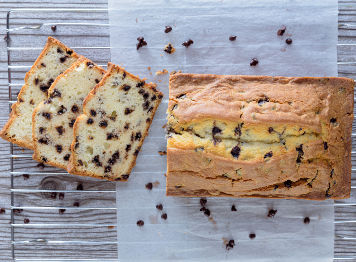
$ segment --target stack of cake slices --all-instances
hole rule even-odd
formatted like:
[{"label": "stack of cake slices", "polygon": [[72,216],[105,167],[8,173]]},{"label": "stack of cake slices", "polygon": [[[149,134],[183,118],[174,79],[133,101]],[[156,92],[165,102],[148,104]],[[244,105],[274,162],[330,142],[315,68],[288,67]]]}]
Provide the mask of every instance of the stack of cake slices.
[{"label": "stack of cake slices", "polygon": [[40,162],[65,169],[70,173],[116,181],[124,181],[128,179],[153,118],[163,96],[152,83],[148,84],[143,80],[129,73],[119,66],[109,63],[106,71],[88,59],[79,55],[54,38],[49,37],[44,48],[25,78],[25,83],[20,92],[17,101],[12,107],[10,118],[0,133],[2,138],[17,145],[34,150],[33,158]]}]

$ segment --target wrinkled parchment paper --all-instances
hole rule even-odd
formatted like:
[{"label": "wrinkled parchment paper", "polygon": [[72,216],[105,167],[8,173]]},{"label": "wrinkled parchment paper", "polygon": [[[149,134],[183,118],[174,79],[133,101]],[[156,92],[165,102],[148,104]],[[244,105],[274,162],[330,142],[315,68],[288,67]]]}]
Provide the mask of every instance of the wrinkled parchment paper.
[{"label": "wrinkled parchment paper", "polygon": [[[195,73],[304,76],[337,76],[336,52],[337,36],[337,0],[299,1],[266,0],[262,1],[216,1],[210,0],[186,1],[153,0],[149,1],[109,0],[111,51],[112,61],[123,66],[129,71],[156,83],[165,96],[153,122],[128,183],[117,183],[118,231],[118,249],[120,261],[321,261],[332,261],[334,240],[334,213],[333,200],[324,202],[295,200],[208,198],[207,206],[211,212],[210,219],[200,212],[199,198],[165,197],[166,156],[160,156],[157,151],[166,149],[164,128],[168,96],[168,74],[155,76],[155,71],[164,69]],[[144,37],[149,44],[137,51],[136,45],[138,36]],[[176,50],[172,55],[162,51],[167,43],[172,43]],[[224,241],[235,239],[235,247],[227,252]],[[283,36],[277,36],[276,32],[283,24],[288,28]],[[275,218],[266,218],[269,208],[277,209]],[[181,43],[191,38],[195,43],[186,49]],[[249,67],[251,58],[258,58],[259,64],[255,67]],[[174,29],[165,35],[164,28],[169,24]],[[151,191],[144,187],[149,181],[155,185]],[[305,216],[311,217],[310,225],[302,223]],[[140,219],[144,220],[144,227],[138,227],[135,223]],[[293,39],[292,45],[287,45],[284,40],[289,37]],[[155,205],[163,203],[163,211],[156,210]],[[232,42],[228,39],[230,35],[237,35],[236,41]],[[161,219],[161,213],[167,213],[168,220]],[[249,233],[256,233],[256,239],[249,239]],[[238,208],[236,212],[231,211],[232,203]]]}]

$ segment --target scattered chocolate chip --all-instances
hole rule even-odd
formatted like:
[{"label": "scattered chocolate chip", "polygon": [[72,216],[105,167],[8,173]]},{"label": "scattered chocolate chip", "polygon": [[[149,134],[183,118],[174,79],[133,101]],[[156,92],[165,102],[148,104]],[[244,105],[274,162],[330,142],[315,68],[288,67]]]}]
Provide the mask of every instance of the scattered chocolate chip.
[{"label": "scattered chocolate chip", "polygon": [[187,48],[194,43],[194,41],[190,39],[189,40],[182,43],[182,45],[186,47]]},{"label": "scattered chocolate chip", "polygon": [[138,50],[142,47],[147,45],[147,43],[144,39],[144,37],[139,37],[137,38],[138,42],[136,45],[137,50]]},{"label": "scattered chocolate chip", "polygon": [[38,141],[40,144],[44,144],[48,145],[49,140],[46,138],[42,138],[38,139]]},{"label": "scattered chocolate chip", "polygon": [[24,223],[26,224],[30,223],[30,220],[28,218],[24,218]]},{"label": "scattered chocolate chip", "polygon": [[87,120],[87,124],[91,125],[92,123],[93,125],[93,121],[94,122],[92,118],[88,118]]},{"label": "scattered chocolate chip", "polygon": [[210,215],[211,214],[209,209],[205,208],[204,213],[205,215],[209,217]]},{"label": "scattered chocolate chip", "polygon": [[269,127],[268,130],[269,133],[271,133],[275,130],[271,127]]},{"label": "scattered chocolate chip", "polygon": [[229,37],[230,42],[231,41],[235,41],[237,38],[237,36],[235,35],[233,35]]},{"label": "scattered chocolate chip", "polygon": [[61,115],[67,111],[66,106],[65,108],[62,104],[57,112],[58,115]]},{"label": "scattered chocolate chip", "polygon": [[171,43],[169,43],[169,44],[165,46],[164,51],[169,54],[171,54],[175,52],[175,48],[173,47]]},{"label": "scattered chocolate chip", "polygon": [[107,173],[111,172],[112,169],[111,166],[105,166],[104,172]]},{"label": "scattered chocolate chip", "polygon": [[236,206],[234,205],[232,205],[231,210],[233,212],[237,211]]},{"label": "scattered chocolate chip", "polygon": [[127,115],[134,111],[134,110],[129,108],[125,108],[125,112],[124,110],[125,115]]},{"label": "scattered chocolate chip", "polygon": [[170,26],[165,26],[165,28],[164,32],[167,33],[171,32],[172,31],[172,27]]},{"label": "scattered chocolate chip", "polygon": [[42,112],[42,116],[49,120],[50,118],[51,120],[51,114],[47,112]]},{"label": "scattered chocolate chip", "polygon": [[272,218],[276,215],[277,211],[278,210],[270,209],[268,213],[267,217],[272,217]]},{"label": "scattered chocolate chip", "polygon": [[128,144],[126,146],[126,150],[125,148],[126,152],[130,151],[131,147],[131,146],[132,145]]},{"label": "scattered chocolate chip", "polygon": [[67,154],[62,158],[66,161],[68,161],[70,157],[70,154]]},{"label": "scattered chocolate chip", "polygon": [[61,135],[64,133],[64,128],[61,126],[57,126],[56,129],[56,130],[60,136]]},{"label": "scattered chocolate chip", "polygon": [[161,204],[157,204],[156,207],[156,209],[161,210],[163,210],[163,205]]},{"label": "scattered chocolate chip", "polygon": [[62,49],[58,47],[57,49],[57,53],[63,53],[63,50]]},{"label": "scattered chocolate chip", "polygon": [[254,233],[250,233],[249,236],[250,239],[254,239],[256,236],[256,234]]},{"label": "scattered chocolate chip", "polygon": [[30,175],[28,174],[23,174],[22,177],[23,175],[24,180],[28,180],[30,177]]},{"label": "scattered chocolate chip", "polygon": [[83,190],[83,185],[82,184],[78,184],[76,190]]},{"label": "scattered chocolate chip", "polygon": [[292,44],[292,39],[291,38],[287,38],[285,41],[287,45],[288,43],[288,45]]},{"label": "scattered chocolate chip", "polygon": [[309,224],[310,222],[310,218],[309,217],[305,217],[304,220],[304,224]]},{"label": "scattered chocolate chip", "polygon": [[108,124],[106,120],[103,120],[99,122],[99,126],[103,128],[106,128]]},{"label": "scattered chocolate chip", "polygon": [[76,119],[71,119],[71,120],[68,125],[70,125],[68,126],[72,128],[74,126],[75,120]]},{"label": "scattered chocolate chip", "polygon": [[168,217],[166,213],[163,213],[161,216],[162,219],[167,220]]},{"label": "scattered chocolate chip", "polygon": [[88,68],[93,68],[94,67],[94,63],[93,63],[89,61],[85,64],[87,64]]},{"label": "scattered chocolate chip", "polygon": [[61,145],[56,145],[55,148],[56,146],[56,151],[59,153],[61,153],[63,149]]},{"label": "scattered chocolate chip", "polygon": [[229,240],[229,241],[226,245],[226,250],[228,250],[232,249],[235,245],[235,243],[233,239]]},{"label": "scattered chocolate chip", "polygon": [[335,118],[331,118],[330,121],[330,123],[336,123],[337,119]]},{"label": "scattered chocolate chip", "polygon": [[23,209],[20,209],[17,208],[13,209],[13,211],[14,214],[19,214],[23,212]]},{"label": "scattered chocolate chip", "polygon": [[41,163],[37,164],[37,166],[38,168],[43,169],[45,168],[45,165],[42,163]]},{"label": "scattered chocolate chip", "polygon": [[64,56],[59,59],[61,63],[64,63],[68,57],[66,56]]},{"label": "scattered chocolate chip", "polygon": [[6,212],[5,208],[0,208],[0,214],[5,214]]},{"label": "scattered chocolate chip", "polygon": [[150,182],[145,185],[146,189],[151,190],[152,190],[153,186],[154,185]]},{"label": "scattered chocolate chip", "polygon": [[73,203],[74,208],[75,207],[79,207],[80,205],[81,204],[77,201]]},{"label": "scattered chocolate chip", "polygon": [[58,195],[59,200],[63,200],[65,195],[66,194],[62,192],[61,191]]},{"label": "scattered chocolate chip", "polygon": [[142,227],[144,225],[144,221],[142,220],[138,220],[137,222],[137,226]]},{"label": "scattered chocolate chip", "polygon": [[323,142],[324,148],[324,150],[327,150],[328,149],[328,145],[327,142]]},{"label": "scattered chocolate chip", "polygon": [[271,151],[269,152],[264,155],[264,159],[269,158],[267,157],[272,157],[273,156],[273,152]]},{"label": "scattered chocolate chip", "polygon": [[52,25],[51,28],[52,31],[55,32],[57,28],[57,26],[56,25]]},{"label": "scattered chocolate chip", "polygon": [[200,200],[200,204],[203,208],[206,204],[207,202],[207,199],[205,198],[201,198]]},{"label": "scattered chocolate chip", "polygon": [[66,210],[67,209],[59,209],[58,212],[59,210],[59,214],[64,214]]},{"label": "scattered chocolate chip", "polygon": [[239,157],[240,153],[241,150],[239,146],[236,146],[232,148],[231,153],[232,156],[237,159]]},{"label": "scattered chocolate chip", "polygon": [[158,151],[159,155],[164,156],[162,155],[167,155],[167,152],[165,151]]},{"label": "scattered chocolate chip", "polygon": [[281,36],[285,33],[286,29],[286,26],[281,26],[281,28],[277,31],[277,35],[280,36]]},{"label": "scattered chocolate chip", "polygon": [[253,58],[250,62],[250,66],[257,66],[257,65],[259,62],[257,58]]},{"label": "scattered chocolate chip", "polygon": [[41,159],[41,161],[46,162],[48,161],[47,158],[42,156]]},{"label": "scattered chocolate chip", "polygon": [[292,183],[294,183],[290,180],[286,180],[284,183],[284,184],[287,188],[291,188],[292,187]]},{"label": "scattered chocolate chip", "polygon": [[79,111],[79,109],[77,105],[73,105],[71,109],[72,112],[75,113]]}]

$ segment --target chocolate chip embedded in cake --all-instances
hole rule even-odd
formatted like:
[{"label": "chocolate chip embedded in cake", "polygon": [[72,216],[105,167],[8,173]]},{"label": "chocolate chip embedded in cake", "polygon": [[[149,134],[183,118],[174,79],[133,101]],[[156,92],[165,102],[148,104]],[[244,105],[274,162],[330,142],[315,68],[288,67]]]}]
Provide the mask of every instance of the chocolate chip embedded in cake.
[{"label": "chocolate chip embedded in cake", "polygon": [[[72,143],[71,152],[71,156],[68,167],[68,173],[84,175],[115,181],[126,181],[129,177],[131,170],[135,164],[136,159],[153,118],[156,110],[162,98],[162,95],[153,84],[147,84],[142,80],[126,71],[118,66],[109,63],[108,70],[104,77],[90,94],[86,97],[83,109],[84,114],[78,116],[74,128],[74,137],[78,137],[77,141]],[[104,137],[104,142],[100,141],[100,137]],[[77,162],[81,160],[82,165]]]}]

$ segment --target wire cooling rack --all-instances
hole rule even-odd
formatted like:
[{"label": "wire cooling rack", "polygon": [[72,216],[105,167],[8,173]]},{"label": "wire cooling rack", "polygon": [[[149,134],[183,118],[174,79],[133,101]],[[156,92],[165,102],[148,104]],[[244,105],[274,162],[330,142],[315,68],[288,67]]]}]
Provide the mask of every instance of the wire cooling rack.
[{"label": "wire cooling rack", "polygon": [[[67,175],[62,170],[51,167],[41,167],[33,160],[31,151],[11,145],[9,158],[11,169],[11,224],[12,258],[17,261],[117,261],[116,198],[115,183],[103,181],[98,183],[93,179]],[[104,67],[110,59],[110,51],[108,13],[108,9],[13,9],[7,13],[7,40],[9,105],[13,104],[22,85],[24,77],[41,50],[48,36],[52,35],[77,51]],[[350,199],[335,201],[335,261],[356,261],[356,144],[356,126],[353,130],[352,173],[352,191]],[[339,8],[339,33],[338,56],[339,75],[356,79],[356,60],[352,55],[356,48],[356,23],[352,21],[356,14],[356,8],[344,8],[342,4]]]}]

